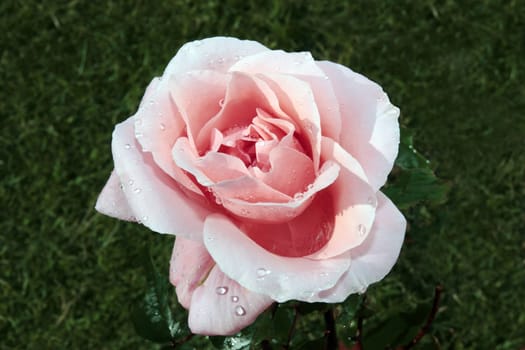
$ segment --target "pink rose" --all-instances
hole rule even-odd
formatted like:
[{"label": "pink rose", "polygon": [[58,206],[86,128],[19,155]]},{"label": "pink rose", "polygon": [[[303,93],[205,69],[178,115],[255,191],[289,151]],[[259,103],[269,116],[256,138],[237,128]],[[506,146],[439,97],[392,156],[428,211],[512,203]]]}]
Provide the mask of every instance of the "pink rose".
[{"label": "pink rose", "polygon": [[398,108],[392,105],[379,85],[341,65],[326,61],[315,61],[309,52],[290,53],[269,49],[256,42],[220,37],[186,43],[167,66],[162,76],[151,81],[136,114],[116,126],[112,138],[114,169],[97,202],[96,209],[102,213],[124,220],[138,221],[153,231],[176,235],[170,270],[170,280],[175,285],[179,302],[189,310],[189,325],[194,334],[234,334],[249,324],[274,301],[341,302],[350,294],[364,291],[369,285],[382,279],[394,265],[403,241],[406,223],[401,213],[379,189],[385,182],[397,155],[399,139]]}]

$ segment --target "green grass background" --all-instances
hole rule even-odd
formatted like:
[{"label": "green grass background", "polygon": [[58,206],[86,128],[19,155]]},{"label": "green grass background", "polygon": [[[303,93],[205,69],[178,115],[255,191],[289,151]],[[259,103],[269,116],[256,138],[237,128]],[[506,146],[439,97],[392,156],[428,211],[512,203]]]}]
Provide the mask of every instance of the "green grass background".
[{"label": "green grass background", "polygon": [[402,112],[402,123],[414,130],[417,148],[432,161],[437,174],[452,185],[449,201],[442,206],[420,206],[406,213],[412,220],[399,263],[386,281],[369,289],[379,312],[385,307],[402,310],[431,297],[436,282],[445,286],[443,304],[432,331],[445,349],[520,349],[525,346],[525,87],[525,1],[442,0],[400,1],[294,1],[216,0],[202,1],[4,1],[0,2],[0,198],[0,349],[149,349],[152,345],[136,336],[129,320],[129,306],[140,296],[145,280],[135,259],[146,244],[152,246],[161,268],[167,268],[173,238],[154,235],[142,226],[120,222],[95,213],[93,205],[112,168],[110,141],[113,125],[133,114],[149,81],[162,70],[181,45],[187,41],[217,35],[228,35],[256,40],[272,48],[311,51],[316,58],[337,61],[378,81]]}]

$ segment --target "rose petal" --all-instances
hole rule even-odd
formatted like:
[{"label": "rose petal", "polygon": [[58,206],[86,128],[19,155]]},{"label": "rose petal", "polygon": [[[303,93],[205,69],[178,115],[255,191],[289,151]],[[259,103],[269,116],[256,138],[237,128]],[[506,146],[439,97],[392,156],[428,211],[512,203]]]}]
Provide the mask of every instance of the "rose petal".
[{"label": "rose petal", "polygon": [[242,161],[238,158],[223,153],[215,152],[209,152],[202,157],[198,157],[189,142],[188,138],[180,137],[176,142],[173,148],[172,155],[174,163],[179,167],[192,174],[201,185],[208,187],[218,182],[235,179],[247,175],[248,171]]},{"label": "rose petal", "polygon": [[338,141],[341,130],[341,116],[339,112],[339,105],[332,86],[328,80],[324,72],[319,68],[309,52],[292,52],[290,53],[279,50],[272,51],[264,51],[246,58],[233,65],[229,70],[256,74],[274,74],[274,73],[291,75],[309,84],[313,92],[317,106],[321,116],[320,120],[322,135],[326,136]]},{"label": "rose petal", "polygon": [[119,219],[129,221],[135,221],[135,215],[129,206],[126,198],[121,188],[120,180],[115,171],[112,171],[108,180],[98,198],[95,207],[96,210],[103,214]]},{"label": "rose petal", "polygon": [[185,126],[179,112],[172,102],[169,91],[169,82],[155,78],[150,84],[144,96],[141,106],[134,117],[135,123],[135,134],[144,151],[152,152],[151,153],[155,162],[163,171],[169,175],[185,188],[189,192],[201,196],[203,195],[201,191],[189,177],[178,167],[174,163],[171,156],[171,151],[174,142],[184,131]]},{"label": "rose petal", "polygon": [[324,72],[319,68],[309,52],[287,52],[280,50],[267,50],[249,56],[239,61],[228,70],[231,72],[244,72],[252,75],[261,74],[281,74],[303,76],[315,76],[325,78]]},{"label": "rose petal", "polygon": [[349,253],[340,256],[323,260],[313,260],[305,258],[291,258],[278,256],[267,251],[251,240],[227,218],[218,214],[214,214],[207,217],[204,229],[204,244],[219,267],[224,273],[244,287],[254,292],[264,294],[279,302],[283,302],[292,299],[306,301],[310,301],[318,291],[331,288],[350,265]]},{"label": "rose petal", "polygon": [[266,83],[257,77],[244,74],[245,73],[233,72],[228,84],[221,111],[204,125],[199,133],[196,142],[197,148],[200,152],[204,152],[210,148],[212,130],[217,129],[223,132],[238,127],[245,127],[251,124],[252,119],[257,115],[257,109],[263,109],[274,117],[291,121],[289,117],[280,109],[279,102],[274,93]]},{"label": "rose petal", "polygon": [[169,272],[170,282],[176,287],[176,291],[179,303],[187,309],[190,307],[191,299],[194,291],[201,283],[206,277],[215,264],[205,247],[202,243],[186,239],[178,236],[175,241],[172,253]]},{"label": "rose petal", "polygon": [[352,263],[349,269],[342,277],[335,287],[319,293],[317,301],[333,303],[345,300],[348,295],[359,292],[360,293],[364,292],[369,285],[378,281],[384,278],[392,268],[398,258],[405,234],[406,226],[406,220],[392,202],[382,193],[378,191],[378,205],[375,222],[371,232],[363,243],[350,251]]},{"label": "rose petal", "polygon": [[189,201],[187,197],[183,194],[174,180],[163,172],[152,159],[151,154],[139,151],[140,146],[135,139],[133,129],[133,119],[129,118],[115,127],[112,140],[112,148],[115,170],[124,186],[123,191],[130,207],[140,221],[146,226],[155,232],[181,235],[185,237],[197,239],[201,238],[204,219],[210,212],[194,201]]},{"label": "rose petal", "polygon": [[398,121],[399,109],[391,104],[380,86],[361,75],[352,71],[348,68],[332,62],[324,61],[316,63],[326,74],[333,85],[339,104],[342,120],[342,131],[340,141],[341,146],[354,156],[362,165],[373,189],[377,190],[385,184],[387,177],[393,166],[398,151],[399,137],[399,126]]},{"label": "rose petal", "polygon": [[334,209],[336,214],[333,235],[329,242],[321,249],[310,256],[311,258],[322,259],[338,255],[360,244],[366,237],[369,232],[374,220],[375,214],[376,196],[374,191],[368,183],[363,170],[358,162],[336,143],[333,140],[323,137],[322,142],[322,157],[337,162],[341,168],[339,176],[333,185],[329,188],[333,201]]},{"label": "rose petal", "polygon": [[271,166],[271,170],[266,173],[262,173],[259,178],[266,184],[279,191],[292,197],[297,193],[301,193],[306,191],[307,186],[314,182],[316,170],[313,166],[312,160],[303,153],[291,148],[285,147],[276,147],[269,153],[269,162]]},{"label": "rose petal", "polygon": [[287,222],[299,215],[309,206],[317,192],[319,192],[332,184],[337,178],[339,171],[339,166],[333,162],[327,160],[319,172],[319,175],[312,184],[308,186],[306,191],[301,193],[297,193],[293,198],[279,191],[275,190],[256,178],[250,177],[244,177],[231,181],[220,183],[211,187],[224,206],[231,212],[238,216],[259,224],[266,223],[270,223],[274,224]]},{"label": "rose petal", "polygon": [[265,295],[252,292],[244,288],[234,281],[226,276],[216,265],[211,271],[207,278],[194,292],[191,301],[189,312],[188,325],[193,333],[208,335],[232,335],[238,332],[243,328],[253,323],[259,314],[269,307],[274,301],[269,297]]},{"label": "rose petal", "polygon": [[255,222],[248,220],[244,220],[239,224],[239,228],[249,237],[260,246],[270,252],[280,256],[291,257],[304,257],[315,252],[320,250],[330,239],[333,233],[334,223],[334,212],[331,196],[325,191],[321,191],[305,203],[309,204],[305,208],[301,208],[301,212],[297,214],[288,207],[281,208],[275,207],[269,213],[276,217],[283,216],[282,212],[290,212],[295,215],[278,223],[265,224],[259,221]]},{"label": "rose petal", "polygon": [[172,98],[180,113],[181,117],[184,121],[186,126],[186,133],[191,145],[196,149],[194,141],[202,127],[220,111],[221,107],[221,101],[224,97],[229,79],[228,75],[209,70],[203,70],[199,71],[191,71],[181,75],[171,75],[170,90]]},{"label": "rose petal", "polygon": [[214,37],[187,43],[181,47],[181,48],[169,63],[162,76],[168,78],[172,75],[179,75],[186,72],[194,70],[210,69],[220,72],[226,72],[234,64],[245,56],[249,56],[269,49],[256,41],[242,40],[230,37]]},{"label": "rose petal", "polygon": [[286,115],[290,116],[302,128],[298,130],[298,134],[305,140],[301,143],[310,151],[315,169],[319,169],[319,157],[321,137],[321,128],[319,112],[312,91],[307,83],[291,76],[281,75],[268,75],[260,76],[270,87],[277,97],[279,101],[280,106]]}]

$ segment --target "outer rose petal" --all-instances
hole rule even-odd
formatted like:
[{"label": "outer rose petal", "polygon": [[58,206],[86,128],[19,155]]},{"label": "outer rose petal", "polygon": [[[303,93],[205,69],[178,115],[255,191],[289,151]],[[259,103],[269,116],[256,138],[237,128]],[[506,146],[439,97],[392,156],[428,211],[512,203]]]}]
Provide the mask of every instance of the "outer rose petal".
[{"label": "outer rose petal", "polygon": [[179,112],[171,99],[169,81],[154,78],[148,87],[140,107],[134,117],[135,123],[135,134],[144,151],[152,152],[151,153],[155,162],[162,170],[173,178],[187,190],[196,194],[202,196],[202,192],[184,172],[173,163],[171,156],[171,149],[175,140],[183,133],[185,126]]},{"label": "outer rose petal", "polygon": [[341,146],[330,139],[323,137],[322,142],[322,157],[338,163],[341,170],[338,178],[333,185],[329,189],[334,202],[335,220],[335,224],[333,234],[329,242],[317,252],[311,255],[310,258],[323,259],[338,255],[362,243],[366,237],[372,226],[375,216],[376,194],[369,184],[363,170],[358,162],[345,151]]},{"label": "outer rose petal", "polygon": [[211,271],[204,283],[195,290],[192,297],[189,312],[188,324],[193,333],[208,335],[232,335],[254,322],[258,315],[262,312],[274,302],[271,298],[265,295],[252,292],[244,288],[234,281],[226,276],[216,265]]},{"label": "outer rose petal", "polygon": [[387,96],[379,85],[341,65],[326,61],[316,62],[320,68],[324,71],[331,81],[338,99],[342,120],[342,131],[339,144],[359,161],[363,167],[372,187],[377,190],[385,184],[388,175],[392,168],[397,155],[400,136],[398,123],[399,109],[391,104]]},{"label": "outer rose petal", "polygon": [[181,47],[181,48],[169,63],[164,72],[164,77],[168,77],[174,74],[179,74],[194,70],[211,69],[222,72],[226,72],[230,66],[245,56],[250,56],[259,52],[267,51],[269,49],[258,42],[227,37],[214,37],[187,43]]},{"label": "outer rose petal", "polygon": [[175,286],[178,299],[180,304],[187,309],[190,307],[192,295],[194,291],[201,283],[215,264],[213,260],[202,243],[182,238],[177,236],[173,249],[170,264],[170,282]]},{"label": "outer rose petal", "polygon": [[175,234],[190,238],[199,239],[202,234],[204,219],[210,212],[194,201],[189,201],[179,188],[177,183],[157,166],[149,153],[145,153],[139,150],[140,146],[135,139],[133,131],[133,119],[129,118],[115,127],[112,140],[112,148],[115,170],[124,186],[123,191],[130,207],[137,217],[146,226],[155,232]]},{"label": "outer rose petal", "polygon": [[267,295],[279,302],[295,299],[296,300],[311,301],[317,292],[331,288],[350,265],[349,254],[344,254],[330,259],[320,260],[313,260],[305,258],[291,258],[279,256],[271,253],[262,248],[250,239],[226,217],[218,214],[212,214],[206,220],[204,231],[204,244],[219,267],[225,274],[246,288],[255,292]]},{"label": "outer rose petal", "polygon": [[406,220],[392,202],[382,193],[378,191],[378,206],[376,214],[376,218],[372,230],[365,241],[359,246],[350,251],[352,263],[348,270],[337,283],[335,287],[325,291],[318,293],[319,301],[332,303],[344,301],[349,294],[360,292],[364,292],[369,285],[383,279],[391,269],[397,260],[404,238],[406,227]]},{"label": "outer rose petal", "polygon": [[135,216],[128,204],[125,196],[120,186],[120,181],[115,171],[112,171],[111,175],[99,196],[95,205],[95,209],[101,213],[119,219],[129,221],[135,221]]}]

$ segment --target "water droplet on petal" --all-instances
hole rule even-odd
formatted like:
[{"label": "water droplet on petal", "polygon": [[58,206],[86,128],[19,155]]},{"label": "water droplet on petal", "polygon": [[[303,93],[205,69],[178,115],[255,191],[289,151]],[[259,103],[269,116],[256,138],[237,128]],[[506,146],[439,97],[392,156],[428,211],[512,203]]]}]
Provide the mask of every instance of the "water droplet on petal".
[{"label": "water droplet on petal", "polygon": [[142,222],[144,222],[148,221],[148,216],[143,216],[142,218]]},{"label": "water droplet on petal", "polygon": [[132,191],[137,194],[141,192],[142,190],[140,188],[136,188]]},{"label": "water droplet on petal", "polygon": [[220,295],[225,295],[228,291],[228,287],[222,286],[216,288],[216,293]]},{"label": "water droplet on petal", "polygon": [[328,275],[328,273],[326,272],[322,272],[318,275],[320,275],[320,277],[327,277]]},{"label": "water droplet on petal", "polygon": [[149,103],[150,106],[152,106],[156,103],[155,102],[154,100],[150,100]]},{"label": "water droplet on petal", "polygon": [[164,131],[166,128],[165,124],[161,123],[159,124],[160,130]]},{"label": "water droplet on petal", "polygon": [[120,183],[120,189],[123,190],[124,190],[124,184],[122,183]]},{"label": "water droplet on petal", "polygon": [[128,182],[129,185],[133,185],[134,181],[130,179]]},{"label": "water droplet on petal", "polygon": [[256,271],[258,278],[259,279],[263,279],[263,278],[271,273],[271,271],[264,268],[258,268]]},{"label": "water droplet on petal", "polygon": [[130,149],[131,147],[131,145],[129,144],[125,144],[125,149]]},{"label": "water droplet on petal", "polygon": [[359,224],[358,227],[358,232],[360,236],[364,236],[366,233],[366,228],[363,224]]},{"label": "water droplet on petal", "polygon": [[144,135],[142,133],[138,132],[136,132],[135,135],[136,138],[140,138]]},{"label": "water droplet on petal", "polygon": [[238,316],[242,316],[246,315],[246,310],[241,306],[239,305],[235,307],[235,314]]},{"label": "water droplet on petal", "polygon": [[194,41],[194,46],[195,46],[197,47],[202,45],[203,44],[201,40],[198,40]]},{"label": "water droplet on petal", "polygon": [[294,194],[293,198],[295,199],[293,200],[299,200],[303,199],[304,195],[301,191],[300,193],[298,193]]},{"label": "water droplet on petal", "polygon": [[224,98],[221,98],[219,101],[220,108],[221,107],[225,106],[224,105]]},{"label": "water droplet on petal", "polygon": [[237,303],[239,301],[239,297],[237,296],[233,296],[232,295],[231,300],[233,303]]}]

